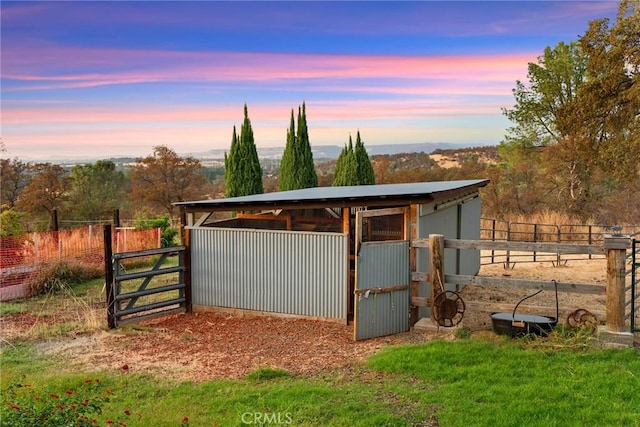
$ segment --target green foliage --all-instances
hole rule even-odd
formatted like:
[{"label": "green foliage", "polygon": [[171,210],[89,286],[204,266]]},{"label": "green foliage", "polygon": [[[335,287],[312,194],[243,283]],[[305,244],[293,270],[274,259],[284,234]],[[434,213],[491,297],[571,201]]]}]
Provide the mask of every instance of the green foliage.
[{"label": "green foliage", "polygon": [[161,247],[168,247],[175,246],[175,238],[179,232],[176,228],[171,228],[171,224],[169,215],[164,215],[160,217],[152,219],[136,219],[135,224],[136,228],[140,229],[161,228]]},{"label": "green foliage", "polygon": [[345,145],[336,163],[333,186],[371,185],[375,183],[375,174],[372,165],[358,131],[355,147],[355,149],[350,135],[348,145]]},{"label": "green foliage", "polygon": [[94,164],[78,165],[73,167],[70,174],[72,181],[70,199],[73,204],[72,214],[74,220],[91,220],[109,218],[115,209],[119,208],[125,191],[125,177],[123,171],[117,171],[114,161],[100,160]]},{"label": "green foliage", "polygon": [[234,125],[230,150],[229,154],[225,153],[225,197],[236,197],[263,193],[262,172],[258,156],[251,124],[248,114],[248,110],[246,104],[244,106],[244,118],[239,138],[237,135],[235,126]]},{"label": "green foliage", "polygon": [[[13,383],[3,390],[0,402],[0,425],[5,426],[18,427],[49,426],[53,427],[70,426],[84,427],[101,425],[98,419],[101,418],[102,408],[108,402],[113,391],[102,386],[99,379],[86,379],[80,384],[63,391],[37,390],[31,385],[22,381]],[[127,426],[123,420],[128,418],[132,412],[126,408],[119,419],[100,420],[108,425]]]},{"label": "green foliage", "polygon": [[626,188],[637,188],[640,184],[640,59],[640,43],[637,36],[640,31],[640,6],[638,2],[621,1],[615,24],[610,26],[607,18],[590,22],[588,29],[578,41],[569,43],[560,42],[553,48],[547,47],[536,63],[529,63],[527,83],[517,81],[514,91],[515,107],[502,111],[513,123],[500,147],[500,153],[507,166],[504,175],[494,174],[495,178],[504,179],[505,184],[494,187],[495,192],[514,209],[525,209],[524,214],[545,207],[580,216],[584,220],[598,214]]},{"label": "green foliage", "polygon": [[318,178],[316,172],[309,140],[306,113],[306,107],[304,101],[298,112],[298,124],[296,132],[293,109],[291,112],[290,124],[287,134],[287,139],[283,155],[280,166],[279,178],[279,190],[284,191],[315,187],[318,187]]},{"label": "green foliage", "polygon": [[17,236],[24,234],[25,232],[24,228],[21,221],[25,215],[12,209],[1,211],[0,216],[0,237]]}]

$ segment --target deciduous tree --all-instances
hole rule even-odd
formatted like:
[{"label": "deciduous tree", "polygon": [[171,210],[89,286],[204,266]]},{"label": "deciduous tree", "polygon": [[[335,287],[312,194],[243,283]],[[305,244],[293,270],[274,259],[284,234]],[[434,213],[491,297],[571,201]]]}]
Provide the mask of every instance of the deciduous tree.
[{"label": "deciduous tree", "polygon": [[153,150],[153,154],[143,159],[139,159],[131,173],[131,201],[141,207],[147,208],[154,213],[166,213],[174,217],[177,210],[172,203],[206,198],[209,192],[209,187],[207,181],[201,173],[202,166],[200,161],[191,156],[183,157],[179,156],[171,149],[165,146],[156,146]]},{"label": "deciduous tree", "polygon": [[19,196],[31,178],[29,171],[29,164],[23,162],[16,158],[12,159],[0,159],[0,211],[7,209],[13,209],[16,205]]},{"label": "deciduous tree", "polygon": [[68,174],[62,166],[50,163],[39,163],[31,166],[34,175],[30,181],[23,190],[16,204],[17,210],[30,214],[32,218],[45,217],[49,218],[54,209],[62,212],[64,207],[69,198],[69,192],[71,188],[71,179]]},{"label": "deciduous tree", "polygon": [[70,174],[72,181],[71,195],[70,199],[74,207],[71,213],[75,220],[93,220],[107,218],[118,208],[123,204],[125,191],[125,178],[122,171],[117,171],[115,163],[108,160],[100,160],[93,164],[78,165],[73,167]]}]

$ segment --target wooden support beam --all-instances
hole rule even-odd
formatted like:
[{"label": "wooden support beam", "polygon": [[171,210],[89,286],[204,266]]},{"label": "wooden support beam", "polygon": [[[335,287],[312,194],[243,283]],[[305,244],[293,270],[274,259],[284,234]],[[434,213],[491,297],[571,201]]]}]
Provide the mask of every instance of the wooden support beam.
[{"label": "wooden support beam", "polygon": [[[434,298],[437,294],[441,292],[444,285],[444,236],[439,234],[429,235],[429,262],[430,266],[429,270],[430,274],[430,297]],[[431,320],[436,321],[433,310],[431,310]]]},{"label": "wooden support beam", "polygon": [[607,261],[606,305],[606,329],[611,332],[622,332],[625,328],[625,274],[626,250],[629,245],[629,238],[621,236],[605,236],[604,245]]}]

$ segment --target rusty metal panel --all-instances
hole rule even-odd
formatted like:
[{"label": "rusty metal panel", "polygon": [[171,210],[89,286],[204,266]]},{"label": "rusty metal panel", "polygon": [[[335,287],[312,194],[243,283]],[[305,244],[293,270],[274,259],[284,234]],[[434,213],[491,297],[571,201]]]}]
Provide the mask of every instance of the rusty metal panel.
[{"label": "rusty metal panel", "polygon": [[357,263],[356,296],[355,309],[356,313],[355,332],[355,339],[359,340],[398,333],[409,330],[410,271],[409,264],[409,241],[394,241],[392,242],[366,242],[361,245]]},{"label": "rusty metal panel", "polygon": [[347,313],[348,248],[346,235],[335,233],[315,233],[244,229],[203,228],[196,227],[191,230],[191,271],[193,304],[200,305],[290,314],[332,319],[346,319]]}]

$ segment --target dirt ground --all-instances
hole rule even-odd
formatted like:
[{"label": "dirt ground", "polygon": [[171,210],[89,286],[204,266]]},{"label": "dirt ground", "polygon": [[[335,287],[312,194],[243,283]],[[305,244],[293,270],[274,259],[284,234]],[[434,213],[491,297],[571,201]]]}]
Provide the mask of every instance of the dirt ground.
[{"label": "dirt ground", "polygon": [[[175,314],[110,331],[101,330],[92,334],[72,334],[41,342],[38,347],[45,355],[64,362],[60,365],[71,371],[111,370],[125,375],[135,372],[144,372],[178,380],[201,381],[214,378],[239,378],[260,367],[283,368],[293,375],[305,376],[343,367],[365,358],[385,346],[424,342],[435,338],[436,334],[412,330],[402,334],[356,342],[352,340],[352,326],[317,321],[258,316],[243,316],[208,312],[189,314]],[[501,264],[482,267],[480,275],[505,276],[579,283],[605,283],[605,260],[587,261],[580,260],[556,268],[550,263],[521,263],[507,270]],[[502,289],[487,287],[468,286],[460,293],[468,306],[461,325],[472,331],[485,331],[491,329],[490,313],[493,309],[488,304],[498,303],[511,308],[524,296],[531,294],[531,290]],[[53,321],[22,313],[1,318],[0,342],[7,343],[39,322]],[[597,296],[560,293],[561,321],[569,311],[582,308],[601,315],[604,311],[604,296]],[[536,314],[555,315],[546,311],[556,307],[553,294],[546,291],[530,300]],[[454,329],[442,328],[437,334],[439,338],[454,339]],[[104,308],[97,307],[96,312],[101,316]]]}]

